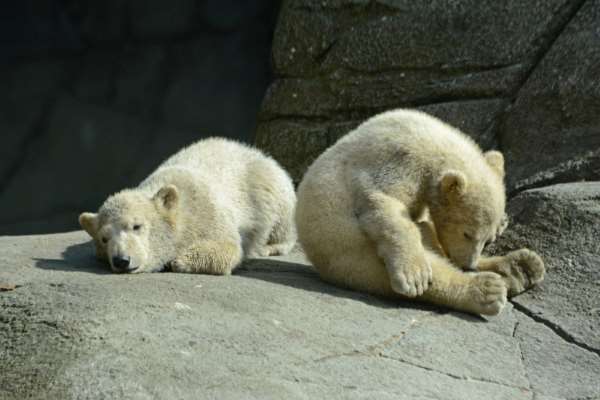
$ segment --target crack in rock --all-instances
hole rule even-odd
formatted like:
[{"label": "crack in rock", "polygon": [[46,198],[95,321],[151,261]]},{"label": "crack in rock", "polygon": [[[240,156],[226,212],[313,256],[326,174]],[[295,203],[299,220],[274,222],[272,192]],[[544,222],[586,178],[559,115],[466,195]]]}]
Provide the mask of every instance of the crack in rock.
[{"label": "crack in rock", "polygon": [[504,383],[496,381],[481,378],[477,378],[468,376],[463,376],[454,374],[444,371],[437,370],[432,368],[423,366],[406,360],[401,358],[396,358],[384,355],[380,355],[380,357],[386,359],[402,363],[408,365],[431,372],[433,372],[441,374],[457,380],[472,381],[497,385],[509,388],[518,389],[534,393],[530,386],[529,388],[524,387],[511,385]]},{"label": "crack in rock", "polygon": [[600,358],[600,350],[590,346],[587,344],[578,340],[565,330],[558,324],[546,319],[530,310],[526,307],[520,304],[515,302],[511,302],[516,310],[520,312],[535,321],[542,324],[550,329],[557,335],[567,342],[585,350],[594,354]]},{"label": "crack in rock", "polygon": [[535,393],[530,379],[528,375],[527,370],[525,363],[525,358],[520,341],[516,336],[517,331],[519,326],[519,322],[515,320],[515,324],[513,329],[512,336],[516,343],[517,348],[519,352],[520,357],[521,365],[523,369],[523,375],[526,380],[528,385],[528,389],[533,393],[532,400],[536,400],[536,393]]},{"label": "crack in rock", "polygon": [[418,323],[422,322],[438,314],[433,312],[426,314],[421,320],[412,319],[407,327],[398,334],[393,335],[382,341],[368,346],[362,350],[356,349],[342,353],[335,353],[313,360],[313,362],[320,362],[342,357],[347,356],[368,356],[383,357],[383,351],[400,341],[404,335],[412,329]]},{"label": "crack in rock", "polygon": [[515,197],[520,192],[528,190],[552,185],[560,183],[571,182],[581,180],[594,180],[593,171],[591,175],[586,177],[586,169],[591,168],[599,163],[600,159],[600,149],[598,150],[590,151],[578,157],[569,159],[551,168],[539,172],[523,180],[516,182],[515,187],[508,195],[509,198]]},{"label": "crack in rock", "polygon": [[[393,335],[377,343],[370,345],[363,349],[357,349],[346,352],[331,354],[317,359],[312,362],[321,362],[343,357],[375,357],[390,360],[428,371],[441,374],[457,380],[472,381],[493,384],[510,388],[514,388],[534,393],[526,373],[525,377],[528,383],[528,387],[524,387],[512,385],[492,380],[458,375],[417,364],[402,358],[397,358],[386,355],[382,352],[400,341],[412,328],[428,319],[440,314],[432,312],[419,320],[413,318],[406,329],[402,330],[400,334]],[[514,337],[518,323],[516,323],[512,333]],[[518,343],[521,354],[521,359],[523,359],[523,354]]]}]

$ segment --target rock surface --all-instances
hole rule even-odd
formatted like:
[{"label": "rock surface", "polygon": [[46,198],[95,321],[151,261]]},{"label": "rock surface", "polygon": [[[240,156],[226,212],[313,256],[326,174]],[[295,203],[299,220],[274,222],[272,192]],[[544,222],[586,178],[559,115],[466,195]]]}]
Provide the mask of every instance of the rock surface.
[{"label": "rock surface", "polygon": [[573,343],[579,344],[600,355],[600,182],[561,184],[522,192],[510,201],[507,211],[511,218],[509,228],[493,246],[492,251],[501,254],[518,247],[527,247],[539,253],[545,261],[547,272],[544,284],[516,298],[514,302],[517,309],[524,311],[538,321],[542,321]]},{"label": "rock surface", "polygon": [[416,2],[403,0],[291,0],[284,3],[274,37],[273,56],[277,79],[271,84],[262,105],[256,139],[259,146],[267,150],[289,169],[297,183],[317,155],[362,121],[384,110],[401,107],[421,108],[461,128],[486,149],[498,148],[506,154],[509,191],[581,179],[600,180],[600,164],[597,152],[600,147],[600,91],[597,77],[600,51],[597,28],[600,23],[600,4],[593,0],[512,1],[508,3],[490,0],[480,1],[473,0]]},{"label": "rock surface", "polygon": [[[323,283],[300,254],[248,261],[231,277],[177,274],[118,275],[109,273],[108,268],[94,259],[92,249],[83,231],[56,235],[0,238],[0,324],[0,399],[213,399],[316,399],[508,399],[595,399],[600,391],[600,354],[582,346],[588,339],[582,335],[580,344],[563,338],[559,329],[509,305],[500,316],[487,320],[407,302],[390,302],[359,293],[342,290]],[[548,301],[547,310],[554,310],[558,303]],[[588,318],[581,313],[579,322],[584,325]]]},{"label": "rock surface", "polygon": [[[600,44],[598,28],[600,24],[600,1],[586,1],[545,55],[519,91],[517,98],[500,131],[499,139],[501,148],[505,150],[509,167],[507,180],[510,187],[515,188],[531,185],[530,181],[542,173],[552,173],[560,163],[564,169],[576,172],[575,177],[552,174],[541,181],[545,184],[563,182],[581,179],[600,180],[600,161],[597,154],[600,149],[600,65]],[[589,166],[581,168],[581,161],[587,159]],[[595,158],[590,159],[590,152],[596,151]]]}]

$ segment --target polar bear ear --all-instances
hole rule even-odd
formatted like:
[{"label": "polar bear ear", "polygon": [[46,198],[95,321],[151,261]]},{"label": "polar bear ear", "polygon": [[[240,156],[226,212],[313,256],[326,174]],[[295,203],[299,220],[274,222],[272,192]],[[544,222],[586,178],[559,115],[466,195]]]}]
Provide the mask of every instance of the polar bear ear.
[{"label": "polar bear ear", "polygon": [[179,197],[177,188],[173,185],[166,185],[159,190],[155,195],[153,199],[161,206],[168,210],[172,210],[176,206],[178,201],[178,197]]},{"label": "polar bear ear", "polygon": [[467,187],[467,181],[466,177],[461,171],[450,170],[445,172],[441,179],[440,184],[441,189],[443,194],[449,199],[453,197],[459,197],[463,195],[466,191]]},{"label": "polar bear ear", "polygon": [[80,214],[78,219],[80,225],[92,238],[96,237],[98,229],[98,215],[95,213],[85,212]]},{"label": "polar bear ear", "polygon": [[489,151],[484,153],[484,157],[486,161],[499,176],[503,178],[505,174],[504,165],[504,158],[501,152],[497,151]]}]

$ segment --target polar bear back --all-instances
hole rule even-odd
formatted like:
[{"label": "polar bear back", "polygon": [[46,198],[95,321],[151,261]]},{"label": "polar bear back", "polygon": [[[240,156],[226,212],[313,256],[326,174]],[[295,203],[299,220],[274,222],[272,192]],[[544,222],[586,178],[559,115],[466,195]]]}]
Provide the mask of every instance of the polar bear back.
[{"label": "polar bear back", "polygon": [[472,139],[459,130],[434,117],[416,110],[399,109],[380,114],[368,120],[355,130],[338,141],[339,146],[334,146],[331,150],[340,152],[340,158],[350,159],[354,163],[362,158],[377,156],[370,159],[369,163],[381,164],[398,156],[398,148],[409,158],[403,161],[413,174],[425,168],[429,170],[441,170],[447,168],[458,169],[476,179],[491,179],[493,172],[484,160],[482,151]]},{"label": "polar bear back", "polygon": [[181,150],[166,160],[147,178],[138,187],[152,195],[162,186],[169,183],[163,177],[168,176],[167,171],[175,169],[184,171],[202,186],[210,188],[209,194],[215,204],[228,211],[233,223],[242,230],[253,225],[257,212],[264,207],[287,207],[281,203],[295,204],[295,195],[293,185],[289,176],[275,161],[258,150],[238,142],[222,138],[208,138],[195,143]]}]

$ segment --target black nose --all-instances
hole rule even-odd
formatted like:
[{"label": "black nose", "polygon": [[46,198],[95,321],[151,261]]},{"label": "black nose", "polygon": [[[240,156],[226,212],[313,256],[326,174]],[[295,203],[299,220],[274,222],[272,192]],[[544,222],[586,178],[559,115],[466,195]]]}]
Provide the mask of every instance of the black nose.
[{"label": "black nose", "polygon": [[129,266],[130,262],[130,257],[114,257],[113,256],[112,261],[114,267],[120,269],[125,269]]}]

